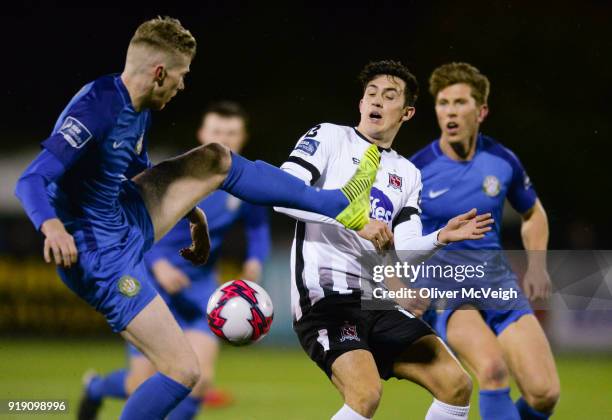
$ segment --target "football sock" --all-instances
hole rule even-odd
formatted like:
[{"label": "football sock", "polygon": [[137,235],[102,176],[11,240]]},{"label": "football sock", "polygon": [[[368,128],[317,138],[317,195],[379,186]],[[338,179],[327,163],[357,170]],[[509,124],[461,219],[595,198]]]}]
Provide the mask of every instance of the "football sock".
[{"label": "football sock", "polygon": [[333,420],[369,420],[369,419],[359,414],[346,404],[344,404],[342,408],[330,419]]},{"label": "football sock", "polygon": [[128,398],[119,420],[138,420],[142,419],[153,420],[162,420],[184,399],[189,395],[191,389],[158,372],[141,384],[132,395]]},{"label": "football sock", "polygon": [[483,420],[519,420],[520,418],[519,414],[510,396],[510,388],[502,388],[504,389],[490,390],[481,390],[479,394],[479,402],[480,414]]},{"label": "football sock", "polygon": [[189,396],[182,401],[181,401],[171,413],[168,417],[168,420],[191,420],[195,418],[199,411],[201,404],[201,399],[196,398],[192,396]]},{"label": "football sock", "polygon": [[520,416],[520,420],[545,420],[549,419],[552,413],[544,413],[537,410],[532,407],[521,397],[517,400],[515,404]]},{"label": "football sock", "polygon": [[327,190],[310,187],[302,180],[287,173],[280,169],[262,161],[251,161],[232,152],[232,162],[229,173],[220,188],[239,198],[257,205],[286,207],[309,211],[334,218],[349,205],[349,201],[341,190]]},{"label": "football sock", "polygon": [[438,400],[434,398],[433,402],[430,407],[426,415],[425,420],[456,420],[467,419],[469,411],[470,406],[458,406],[447,404]]},{"label": "football sock", "polygon": [[100,401],[107,397],[111,397],[123,399],[127,398],[127,394],[125,388],[125,380],[128,372],[124,369],[123,369],[112,372],[105,376],[96,376],[90,381],[87,387],[87,395],[91,400]]}]

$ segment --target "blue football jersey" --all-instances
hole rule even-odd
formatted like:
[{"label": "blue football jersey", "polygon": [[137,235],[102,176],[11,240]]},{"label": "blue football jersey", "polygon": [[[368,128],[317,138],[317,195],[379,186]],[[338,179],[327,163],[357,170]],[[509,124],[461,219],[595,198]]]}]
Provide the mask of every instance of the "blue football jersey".
[{"label": "blue football jersey", "polygon": [[69,232],[73,234],[79,250],[108,247],[115,244],[128,234],[129,226],[120,201],[123,182],[151,166],[146,150],[147,145],[146,132],[150,125],[151,117],[148,109],[137,113],[132,105],[128,92],[119,75],[108,75],[100,78],[86,85],[75,95],[59,117],[50,137],[43,141],[42,146],[60,160],[66,169],[64,175],[54,183],[48,184],[47,191],[52,205]]},{"label": "blue football jersey", "polygon": [[244,202],[224,191],[217,189],[197,205],[205,212],[207,217],[211,244],[211,252],[207,264],[203,266],[195,266],[180,256],[178,251],[182,248],[187,247],[191,244],[191,238],[188,220],[183,219],[158,242],[152,248],[145,256],[145,260],[150,267],[158,258],[165,258],[186,273],[192,281],[208,277],[212,272],[219,257],[221,246],[225,235],[233,225],[240,221],[243,221],[247,237],[247,258],[255,258],[263,261],[266,257],[270,248],[267,208]]},{"label": "blue football jersey", "polygon": [[533,207],[537,198],[536,193],[520,161],[511,151],[487,136],[478,135],[476,153],[470,161],[455,161],[444,154],[437,139],[414,155],[410,160],[421,170],[423,187],[421,197],[423,234],[427,234],[441,228],[452,218],[473,208],[477,209],[479,214],[490,212],[495,221],[493,228],[482,240],[463,241],[447,245],[446,250],[501,250],[501,224],[505,198],[521,214]]}]

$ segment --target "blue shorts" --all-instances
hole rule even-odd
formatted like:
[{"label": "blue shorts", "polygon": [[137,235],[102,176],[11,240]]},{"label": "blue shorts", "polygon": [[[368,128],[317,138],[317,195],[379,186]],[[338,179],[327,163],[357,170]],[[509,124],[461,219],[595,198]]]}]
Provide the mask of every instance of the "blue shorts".
[{"label": "blue shorts", "polygon": [[149,214],[135,185],[130,181],[126,181],[122,193],[121,203],[128,220],[127,233],[118,238],[114,246],[83,251],[79,253],[77,264],[69,269],[58,267],[58,272],[63,282],[74,292],[99,312],[103,314],[114,332],[122,332],[129,323],[157,294],[143,259],[144,252],[150,248],[154,240],[154,229]]},{"label": "blue shorts", "polygon": [[524,315],[534,313],[527,299],[518,285],[518,281],[515,274],[508,269],[494,275],[486,284],[493,289],[500,288],[507,289],[511,288],[517,292],[518,298],[506,301],[487,299],[456,299],[452,301],[447,301],[445,306],[441,309],[430,309],[423,315],[423,319],[430,324],[443,340],[447,342],[447,329],[448,321],[454,312],[460,307],[464,305],[471,305],[479,309],[481,315],[485,322],[497,337],[508,326],[519,319]]},{"label": "blue shorts", "polygon": [[[211,275],[204,278],[196,278],[190,275],[190,269],[186,271],[192,281],[191,285],[187,288],[176,294],[170,295],[163,291],[157,283],[153,280],[156,287],[160,295],[166,302],[172,314],[183,331],[194,330],[204,333],[216,339],[216,337],[209,328],[207,320],[206,307],[209,298],[218,286],[215,275]],[[129,356],[138,356],[142,355],[137,348],[128,343],[128,352]]]}]

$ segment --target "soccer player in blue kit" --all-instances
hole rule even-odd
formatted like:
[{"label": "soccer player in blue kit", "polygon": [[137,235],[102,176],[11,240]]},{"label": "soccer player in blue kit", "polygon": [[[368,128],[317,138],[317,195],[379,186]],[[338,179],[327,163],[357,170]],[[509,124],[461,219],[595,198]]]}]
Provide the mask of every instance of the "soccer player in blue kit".
[{"label": "soccer player in blue kit", "polygon": [[[493,139],[480,133],[478,129],[488,114],[489,81],[478,69],[466,63],[449,63],[436,69],[430,77],[430,91],[434,98],[436,114],[441,131],[440,137],[414,155],[410,160],[421,170],[423,186],[421,201],[423,230],[424,234],[437,230],[450,216],[474,207],[481,212],[491,212],[496,223],[494,228],[481,241],[464,241],[447,246],[447,250],[501,250],[500,225],[505,198],[522,216],[521,234],[525,249],[534,252],[528,253],[528,266],[523,285],[524,292],[508,311],[497,307],[481,310],[467,303],[451,305],[437,311],[429,310],[425,317],[475,375],[480,387],[479,403],[482,419],[549,419],[559,397],[560,385],[552,353],[548,341],[527,300],[546,299],[551,293],[551,282],[547,273],[544,252],[547,248],[548,228],[546,213],[526,173],[516,155]],[[516,286],[516,277],[508,267],[503,266],[491,276],[484,278],[491,284]],[[523,395],[514,405],[509,394],[510,374],[514,377]]]},{"label": "soccer player in blue kit", "polygon": [[182,218],[188,217],[193,245],[182,250],[182,256],[197,264],[206,262],[210,246],[205,215],[195,205],[215,189],[220,188],[244,200],[261,205],[279,205],[313,211],[336,219],[349,228],[360,229],[368,222],[369,196],[381,156],[375,147],[368,148],[354,175],[342,189],[322,190],[306,186],[304,182],[264,162],[250,162],[216,143],[199,147],[152,167],[146,151],[147,131],[151,123],[151,110],[161,110],[184,86],[184,80],[196,50],[196,39],[175,19],[165,17],[146,21],[138,27],[128,46],[125,68],[121,74],[104,76],[84,86],[71,100],[60,116],[50,136],[42,142],[43,149],[18,180],[15,192],[33,223],[45,236],[44,259],[57,264],[60,277],[69,288],[105,316],[113,330],[139,349],[159,371],[140,385],[126,402],[121,419],[162,419],[189,394],[200,378],[197,356],[165,303],[151,284],[143,257],[144,253]]},{"label": "soccer player in blue kit", "polygon": [[[211,243],[211,254],[204,266],[195,266],[179,256],[176,251],[190,242],[189,223],[185,220],[181,221],[144,256],[146,264],[156,281],[155,287],[167,304],[194,349],[200,365],[201,376],[189,397],[185,398],[167,418],[179,420],[190,419],[196,416],[205,395],[209,390],[214,376],[214,367],[219,348],[217,340],[207,325],[205,307],[210,296],[218,286],[216,268],[224,236],[238,222],[243,222],[247,241],[247,251],[240,278],[257,281],[270,248],[269,226],[266,208],[245,203],[224,191],[218,189],[197,205],[207,214]],[[155,368],[149,360],[133,346],[129,345],[129,369],[117,370],[105,376],[87,375],[85,394],[80,404],[78,419],[94,419],[105,397],[127,398],[142,382],[155,373]],[[235,153],[240,153],[247,138],[247,114],[237,103],[224,101],[210,105],[204,113],[201,126],[197,133],[198,141],[203,145],[215,142],[226,146]]]}]

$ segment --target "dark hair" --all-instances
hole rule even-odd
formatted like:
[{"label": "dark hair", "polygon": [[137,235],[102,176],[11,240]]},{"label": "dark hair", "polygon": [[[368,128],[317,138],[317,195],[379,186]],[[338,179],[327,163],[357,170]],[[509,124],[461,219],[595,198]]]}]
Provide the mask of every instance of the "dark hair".
[{"label": "dark hair", "polygon": [[231,101],[220,101],[218,102],[214,102],[208,105],[204,111],[203,116],[213,113],[228,118],[233,117],[237,117],[243,120],[245,127],[248,125],[249,119],[248,115],[242,106],[235,102]]},{"label": "dark hair", "polygon": [[429,80],[429,89],[435,101],[440,91],[453,84],[464,83],[471,87],[471,94],[479,106],[487,103],[490,89],[490,83],[487,77],[480,72],[476,67],[464,62],[453,62],[440,66],[434,70]]},{"label": "dark hair", "polygon": [[406,88],[404,93],[405,101],[405,105],[413,107],[416,102],[418,94],[418,83],[415,76],[399,61],[387,60],[381,60],[383,61],[370,62],[364,67],[359,76],[360,81],[364,90],[370,81],[381,75],[387,75],[396,77],[404,81],[406,85]]}]

